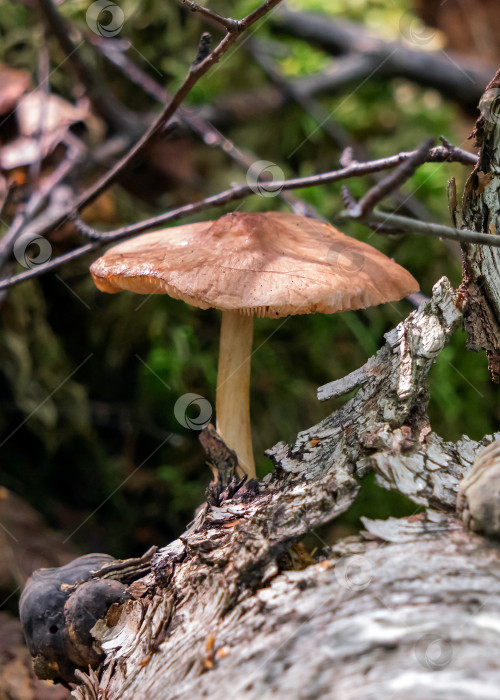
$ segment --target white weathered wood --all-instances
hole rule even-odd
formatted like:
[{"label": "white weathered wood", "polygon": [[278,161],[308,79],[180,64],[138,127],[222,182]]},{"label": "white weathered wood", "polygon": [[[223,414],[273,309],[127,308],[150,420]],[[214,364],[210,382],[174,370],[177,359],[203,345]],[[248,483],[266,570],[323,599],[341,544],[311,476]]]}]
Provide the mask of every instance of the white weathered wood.
[{"label": "white weathered wood", "polygon": [[[148,658],[144,646],[146,620],[141,621],[143,609],[155,608],[158,598],[133,604],[123,616],[127,625],[106,645],[115,661],[109,663],[99,687],[109,689],[106,698],[164,700],[184,697],[245,700],[305,698],[372,699],[404,697],[408,700],[475,700],[498,697],[500,674],[497,653],[500,642],[499,548],[485,545],[484,540],[463,530],[458,519],[432,512],[412,519],[364,522],[368,532],[331,552],[331,558],[300,571],[283,571],[266,586],[260,588],[226,612],[228,592],[223,583],[192,587],[175,612],[156,606],[153,631],[162,615],[170,624],[170,632],[160,648]],[[98,697],[82,686],[74,695],[80,699]]]},{"label": "white weathered wood", "polygon": [[[500,577],[500,552],[477,535],[470,535],[453,515],[459,481],[470,468],[480,447],[494,439],[490,436],[479,443],[466,438],[448,444],[432,432],[426,412],[428,397],[426,376],[461,319],[454,292],[446,278],[436,283],[432,298],[386,335],[386,343],[366,365],[357,394],[321,423],[299,434],[293,447],[280,443],[268,452],[276,469],[254,489],[244,487],[218,505],[206,505],[182,537],[156,554],[150,575],[132,587],[136,600],[126,603],[115,626],[98,623],[93,633],[107,653],[98,691],[82,685],[74,693],[81,700],[105,693],[107,700],[141,698],[153,700],[187,697],[228,698],[355,698],[406,697],[410,700],[437,698],[488,698],[500,682],[500,673],[495,651],[500,641],[500,595],[495,588]],[[412,501],[442,510],[404,520],[364,521],[367,533],[338,543],[327,559],[313,564],[302,556],[303,571],[296,570],[299,555],[290,548],[300,537],[344,512],[357,496],[357,479],[373,469],[382,485],[406,494]]]}]

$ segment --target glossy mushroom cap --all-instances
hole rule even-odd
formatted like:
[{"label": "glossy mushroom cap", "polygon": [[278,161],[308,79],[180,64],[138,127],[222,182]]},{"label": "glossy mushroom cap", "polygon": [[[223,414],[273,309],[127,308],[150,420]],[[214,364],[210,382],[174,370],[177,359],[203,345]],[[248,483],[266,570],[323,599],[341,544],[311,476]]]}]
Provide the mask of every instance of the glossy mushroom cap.
[{"label": "glossy mushroom cap", "polygon": [[251,213],[238,212],[225,215],[218,220],[184,225],[142,235],[115,246],[93,263],[90,269],[95,283],[101,291],[113,293],[123,290],[144,294],[168,294],[200,308],[212,307],[224,310],[235,310],[259,316],[274,317],[317,312],[332,313],[349,309],[358,309],[400,299],[419,290],[419,285],[410,273],[371,246],[345,235],[329,224],[288,213]]}]

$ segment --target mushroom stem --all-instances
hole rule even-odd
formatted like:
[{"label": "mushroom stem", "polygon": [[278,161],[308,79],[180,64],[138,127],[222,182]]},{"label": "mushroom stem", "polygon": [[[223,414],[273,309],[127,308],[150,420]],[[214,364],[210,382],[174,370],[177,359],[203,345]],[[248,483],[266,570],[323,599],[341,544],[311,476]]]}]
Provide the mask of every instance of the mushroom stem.
[{"label": "mushroom stem", "polygon": [[251,435],[249,400],[249,389],[253,331],[253,317],[236,311],[226,310],[222,312],[216,402],[216,413],[217,431],[227,445],[236,452],[240,470],[251,478],[256,478]]}]

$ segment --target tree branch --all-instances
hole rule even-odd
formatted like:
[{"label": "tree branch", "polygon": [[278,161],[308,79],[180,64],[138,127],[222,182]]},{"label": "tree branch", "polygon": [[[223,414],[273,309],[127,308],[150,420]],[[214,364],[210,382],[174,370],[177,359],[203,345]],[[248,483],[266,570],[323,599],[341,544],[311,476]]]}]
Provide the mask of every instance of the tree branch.
[{"label": "tree branch", "polygon": [[[467,438],[448,444],[431,431],[426,411],[428,374],[462,318],[449,282],[444,278],[435,285],[432,298],[386,335],[386,343],[367,364],[361,387],[353,398],[317,425],[301,432],[292,446],[280,443],[268,452],[276,468],[250,493],[238,490],[214,505],[206,504],[183,536],[162,549],[153,557],[151,574],[139,582],[136,596],[122,607],[120,621],[97,623],[92,633],[107,655],[102,670],[88,693],[88,683],[74,691],[80,700],[106,695],[110,699],[132,700],[146,689],[150,700],[161,700],[168,685],[176,696],[206,696],[214,700],[232,695],[254,700],[271,691],[282,700],[302,690],[326,698],[334,686],[352,689],[353,669],[366,652],[370,656],[371,670],[359,674],[358,688],[373,688],[373,669],[378,669],[379,680],[393,678],[387,668],[399,668],[408,657],[408,644],[416,644],[427,630],[441,630],[443,610],[454,609],[448,624],[473,624],[473,650],[484,636],[484,621],[472,619],[469,595],[457,600],[456,569],[473,570],[476,562],[492,560],[496,576],[500,568],[500,560],[494,548],[468,534],[454,517],[458,483],[490,436],[481,443]],[[360,539],[338,542],[322,561],[293,564],[293,543],[314,529],[333,520],[353,502],[359,490],[355,478],[374,470],[380,483],[436,510],[404,520],[362,521],[368,531]],[[424,662],[419,674],[418,649],[409,687],[411,699],[429,696],[412,691],[417,679],[427,679]],[[412,604],[416,577],[421,595],[431,595],[433,602]],[[389,656],[382,656],[389,629],[394,631]],[[379,683],[374,698],[390,695],[389,686]],[[480,609],[492,595],[487,587],[481,586]],[[207,636],[213,637],[214,655],[207,655]],[[144,646],[146,631],[154,652]],[[450,590],[441,582],[453,578]],[[381,614],[380,596],[386,605]],[[476,588],[470,580],[466,590]]]},{"label": "tree branch", "polygon": [[[178,110],[178,115],[182,123],[186,124],[188,128],[202,138],[206,145],[220,149],[236,163],[247,171],[252,167],[259,158],[246,150],[243,150],[198,113],[188,107],[181,105]],[[167,90],[141,69],[122,51],[106,41],[102,41],[99,37],[87,35],[86,37],[101,54],[114,65],[132,82],[161,103],[167,102],[171,97]],[[312,205],[297,198],[284,190],[279,192],[279,196],[293,208],[296,213],[306,214],[320,218],[319,214]]]},{"label": "tree branch", "polygon": [[[109,243],[124,239],[166,223],[184,218],[193,214],[230,203],[256,193],[249,184],[239,185],[191,204],[185,205],[141,222],[103,233],[92,231],[93,242],[50,261],[38,267],[0,281],[0,291],[53,270],[65,263],[78,258]],[[393,168],[415,155],[416,150],[364,163],[353,162],[341,169],[316,175],[273,182],[273,187],[277,190],[290,190],[326,184]],[[457,148],[450,149],[445,146],[436,146],[429,151],[426,162],[460,162],[468,165],[477,161],[475,155]],[[40,235],[55,227],[55,223],[50,226],[45,226]]]},{"label": "tree branch", "polygon": [[[359,220],[377,233],[394,235],[403,234],[408,234],[453,240],[462,243],[473,243],[493,248],[500,248],[500,235],[493,235],[489,233],[480,233],[465,229],[458,229],[435,223],[424,222],[390,213],[386,213],[378,211],[374,211]],[[353,218],[349,212],[342,213],[340,218],[347,219]]]},{"label": "tree branch", "polygon": [[435,88],[448,98],[458,101],[463,105],[475,109],[485,86],[491,78],[495,68],[479,61],[465,60],[461,56],[453,55],[440,51],[428,51],[416,50],[400,42],[387,42],[372,34],[360,25],[343,21],[333,21],[324,15],[305,12],[297,12],[282,8],[273,18],[273,25],[277,30],[319,45],[334,55],[352,54],[357,55],[368,55],[375,59],[380,68],[378,76],[385,79],[396,76],[404,77],[421,85]]},{"label": "tree branch", "polygon": [[52,0],[37,0],[40,10],[48,30],[54,34],[67,58],[74,68],[79,80],[82,82],[97,113],[103,117],[105,121],[119,131],[123,130],[137,132],[140,124],[126,108],[117,102],[109,91],[103,88],[102,80],[89,68],[81,56],[80,46],[75,46],[72,40],[67,26],[57,9]]},{"label": "tree branch", "polygon": [[[192,65],[180,87],[145,133],[139,140],[107,173],[78,197],[71,210],[68,210],[52,224],[53,228],[57,228],[72,214],[78,214],[104,192],[132,162],[148,148],[160,134],[194,86],[220,59],[237,40],[243,31],[247,29],[260,19],[273,8],[279,4],[282,0],[266,0],[259,7],[239,22],[238,29],[233,29],[227,33],[206,59],[196,65]],[[49,231],[44,230],[41,234],[42,236]],[[46,3],[51,0],[41,0]]]},{"label": "tree branch", "polygon": [[232,19],[233,18],[224,17],[214,11],[200,5],[192,0],[180,0],[181,3],[194,13],[197,13],[214,23],[225,28],[228,32],[237,31],[240,29],[240,21]]},{"label": "tree branch", "polygon": [[384,178],[368,191],[357,203],[351,202],[347,212],[354,218],[363,218],[386,196],[391,193],[409,179],[422,164],[428,161],[428,154],[434,142],[434,139],[428,139],[421,144],[411,157],[397,167],[391,174]]}]

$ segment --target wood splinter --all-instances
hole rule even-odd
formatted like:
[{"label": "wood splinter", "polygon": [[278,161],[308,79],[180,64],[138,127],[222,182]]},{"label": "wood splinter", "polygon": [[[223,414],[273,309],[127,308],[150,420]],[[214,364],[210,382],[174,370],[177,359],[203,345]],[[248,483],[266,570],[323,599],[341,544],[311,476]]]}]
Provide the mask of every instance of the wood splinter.
[{"label": "wood splinter", "polygon": [[212,471],[214,477],[214,481],[219,483],[224,489],[236,473],[238,463],[238,459],[235,451],[231,450],[217,432],[213,425],[209,423],[199,434],[199,440],[207,456],[207,463]]}]

